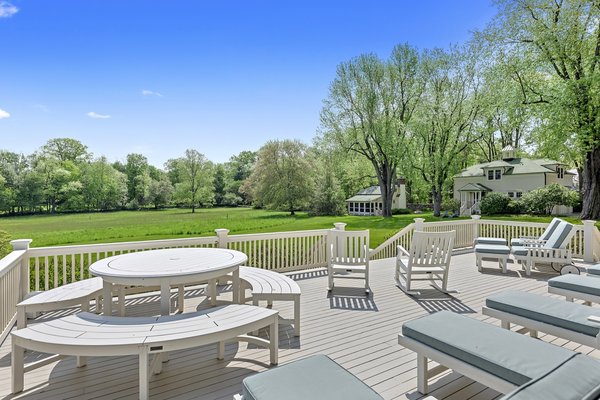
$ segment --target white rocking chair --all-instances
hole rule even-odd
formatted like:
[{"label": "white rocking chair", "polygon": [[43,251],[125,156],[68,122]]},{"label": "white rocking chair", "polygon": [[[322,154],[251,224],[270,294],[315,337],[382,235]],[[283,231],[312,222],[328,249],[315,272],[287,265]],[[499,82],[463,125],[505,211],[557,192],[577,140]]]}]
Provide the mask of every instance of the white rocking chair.
[{"label": "white rocking chair", "polygon": [[[415,231],[411,243],[410,250],[406,250],[402,246],[398,246],[398,250],[395,275],[395,279],[399,288],[409,295],[420,295],[420,292],[411,290],[411,283],[415,280],[430,280],[433,286],[438,290],[444,293],[451,293],[457,291],[447,289],[448,274],[456,231],[442,232],[427,232]],[[436,279],[442,282],[440,287],[435,281]]]},{"label": "white rocking chair", "polygon": [[365,292],[370,293],[369,282],[369,230],[357,231],[346,231],[331,229],[328,234],[329,255],[328,260],[328,290],[331,291],[334,286],[334,278],[341,279],[365,279]]}]

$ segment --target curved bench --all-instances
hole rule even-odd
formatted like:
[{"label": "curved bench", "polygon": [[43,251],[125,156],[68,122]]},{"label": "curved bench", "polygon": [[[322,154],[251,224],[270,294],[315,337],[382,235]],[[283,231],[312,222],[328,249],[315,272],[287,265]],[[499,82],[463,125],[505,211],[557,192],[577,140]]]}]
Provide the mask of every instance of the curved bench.
[{"label": "curved bench", "polygon": [[290,278],[282,274],[276,272],[253,267],[241,266],[239,270],[241,282],[251,289],[252,294],[252,298],[246,298],[244,293],[245,289],[242,284],[242,292],[239,298],[247,301],[252,300],[254,305],[258,305],[258,301],[267,301],[269,306],[272,306],[273,301],[294,301],[294,316],[293,320],[283,320],[284,322],[293,323],[294,327],[295,336],[300,336],[300,300],[301,290],[298,284]]},{"label": "curved bench", "polygon": [[[17,328],[19,329],[27,327],[27,312],[40,312],[56,310],[63,308],[80,305],[83,311],[89,311],[90,301],[96,297],[96,301],[102,294],[103,282],[101,278],[97,277],[74,282],[45,291],[35,293],[30,297],[23,301],[17,304]],[[96,304],[101,304],[97,300]]]},{"label": "curved bench", "polygon": [[[217,359],[223,359],[225,341],[235,340],[248,342],[261,346],[270,347],[270,364],[278,364],[278,311],[247,305],[233,304],[198,312],[156,317],[125,317],[101,316],[84,312],[37,324],[12,332],[12,393],[22,392],[24,385],[24,373],[48,363],[44,360],[24,366],[24,353],[26,349],[53,354],[77,356],[81,358],[88,356],[114,356],[139,355],[139,399],[147,399],[149,395],[149,379],[152,373],[160,373],[166,352],[217,343]],[[268,326],[270,327],[270,340],[246,335],[247,333]],[[149,365],[150,354],[155,354],[151,365]],[[84,360],[80,365],[86,365]]]}]

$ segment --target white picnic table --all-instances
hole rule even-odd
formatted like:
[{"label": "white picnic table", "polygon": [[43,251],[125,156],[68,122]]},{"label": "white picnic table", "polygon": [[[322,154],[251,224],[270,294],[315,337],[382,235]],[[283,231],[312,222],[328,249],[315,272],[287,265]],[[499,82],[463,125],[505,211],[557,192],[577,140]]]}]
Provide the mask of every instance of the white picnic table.
[{"label": "white picnic table", "polygon": [[245,264],[248,259],[244,253],[234,250],[218,248],[178,248],[174,249],[162,249],[123,254],[102,259],[89,266],[90,273],[103,279],[104,314],[112,315],[112,301],[113,285],[130,286],[160,286],[161,298],[161,315],[170,315],[170,290],[172,286],[176,286],[213,280],[230,273],[233,275],[233,302],[238,304],[240,283],[239,274],[239,266]]}]

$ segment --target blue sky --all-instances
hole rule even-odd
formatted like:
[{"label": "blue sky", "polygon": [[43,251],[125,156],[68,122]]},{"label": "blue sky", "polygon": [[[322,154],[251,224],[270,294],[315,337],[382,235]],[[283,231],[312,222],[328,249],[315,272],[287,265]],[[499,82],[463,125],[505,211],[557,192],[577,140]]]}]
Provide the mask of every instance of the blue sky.
[{"label": "blue sky", "polygon": [[82,141],[96,156],[105,155],[112,161],[121,160],[130,152],[144,153],[151,163],[159,167],[168,159],[181,156],[187,147],[197,149],[213,161],[222,162],[243,150],[256,150],[269,139],[294,138],[310,144],[319,126],[319,113],[338,64],[360,54],[372,52],[386,58],[395,44],[406,42],[421,48],[444,47],[467,40],[470,32],[485,25],[496,12],[489,0],[303,1],[225,1],[47,0],[0,0],[0,148],[30,154],[52,137],[72,137]]}]

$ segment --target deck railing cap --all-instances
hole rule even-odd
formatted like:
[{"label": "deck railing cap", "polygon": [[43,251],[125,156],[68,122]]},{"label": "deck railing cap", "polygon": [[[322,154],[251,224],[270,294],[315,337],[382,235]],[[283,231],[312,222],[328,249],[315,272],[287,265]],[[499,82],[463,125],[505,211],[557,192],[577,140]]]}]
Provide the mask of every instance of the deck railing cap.
[{"label": "deck railing cap", "polygon": [[18,239],[10,241],[10,243],[15,251],[21,250],[25,250],[29,249],[29,246],[32,241],[32,239]]}]

